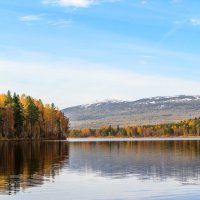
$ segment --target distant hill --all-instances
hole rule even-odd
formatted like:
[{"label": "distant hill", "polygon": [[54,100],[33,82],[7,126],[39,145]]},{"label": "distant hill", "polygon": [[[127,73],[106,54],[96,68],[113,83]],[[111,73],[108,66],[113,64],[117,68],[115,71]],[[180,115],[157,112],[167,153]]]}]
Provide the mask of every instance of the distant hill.
[{"label": "distant hill", "polygon": [[82,128],[84,127],[97,128],[104,125],[110,125],[114,126],[121,125],[119,126],[137,125],[141,125],[163,123],[174,122],[179,121],[185,119],[199,117],[200,115],[200,96],[193,96],[179,95],[181,96],[167,97],[157,97],[147,98],[131,102],[127,101],[108,101],[90,104],[76,106],[67,108],[62,111],[70,118],[71,128]]}]

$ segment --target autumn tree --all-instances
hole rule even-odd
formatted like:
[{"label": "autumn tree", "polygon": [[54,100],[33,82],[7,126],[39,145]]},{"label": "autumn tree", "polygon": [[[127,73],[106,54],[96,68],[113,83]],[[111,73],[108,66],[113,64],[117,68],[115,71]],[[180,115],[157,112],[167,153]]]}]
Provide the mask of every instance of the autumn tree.
[{"label": "autumn tree", "polygon": [[41,100],[35,99],[29,96],[23,95],[20,96],[14,93],[13,97],[10,91],[8,91],[7,94],[0,94],[0,136],[3,138],[21,138],[42,139],[40,138],[47,139],[62,139],[67,135],[69,127],[69,119],[57,108],[56,108],[54,104],[48,104],[44,105]]}]

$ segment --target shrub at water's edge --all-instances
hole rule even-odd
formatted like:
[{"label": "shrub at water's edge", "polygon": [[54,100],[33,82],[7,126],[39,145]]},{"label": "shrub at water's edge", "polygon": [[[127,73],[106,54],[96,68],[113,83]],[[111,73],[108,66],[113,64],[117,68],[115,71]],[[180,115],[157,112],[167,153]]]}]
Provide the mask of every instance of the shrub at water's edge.
[{"label": "shrub at water's edge", "polygon": [[9,90],[7,94],[0,94],[0,139],[4,140],[9,139],[63,139],[65,138],[69,128],[69,119],[65,117],[63,113],[56,108],[54,104],[48,104],[44,105],[41,100],[37,100],[29,96],[23,95],[20,96],[14,93],[14,95],[12,95]]}]

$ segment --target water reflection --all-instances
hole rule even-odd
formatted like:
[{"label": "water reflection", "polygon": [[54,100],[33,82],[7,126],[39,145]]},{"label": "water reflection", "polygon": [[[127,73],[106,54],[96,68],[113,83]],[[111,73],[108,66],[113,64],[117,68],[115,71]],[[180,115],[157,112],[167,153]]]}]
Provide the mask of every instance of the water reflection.
[{"label": "water reflection", "polygon": [[137,141],[135,142],[83,142],[70,144],[69,168],[73,171],[86,172],[94,172],[98,175],[113,178],[124,178],[133,176],[137,176],[140,179],[151,179],[164,181],[168,178],[172,178],[184,184],[193,184],[200,183],[200,141]]},{"label": "water reflection", "polygon": [[39,186],[48,181],[52,180],[55,176],[59,174],[60,170],[63,166],[63,162],[68,156],[68,144],[60,142],[0,142],[0,159],[1,157],[0,166],[0,194],[10,194],[18,192],[19,190],[23,190],[29,187]]},{"label": "water reflection", "polygon": [[[43,191],[43,185],[50,181],[55,180],[51,189],[56,193],[59,188],[64,187],[64,192],[68,193],[74,190],[68,190],[69,185],[78,192],[80,183],[74,180],[78,177],[83,180],[83,175],[87,177],[92,174],[93,180],[86,180],[82,185],[96,184],[98,178],[102,177],[113,181],[118,180],[122,183],[122,189],[124,180],[129,181],[137,179],[137,183],[146,180],[152,180],[158,183],[168,181],[172,179],[182,184],[200,184],[200,141],[127,141],[125,142],[74,142],[76,143],[61,142],[0,142],[0,195],[5,194],[14,194],[20,191],[37,186],[41,186],[41,191]],[[60,177],[61,182],[57,183],[56,177]],[[90,188],[88,188],[87,195],[90,191]],[[74,174],[75,179],[72,178]]]}]

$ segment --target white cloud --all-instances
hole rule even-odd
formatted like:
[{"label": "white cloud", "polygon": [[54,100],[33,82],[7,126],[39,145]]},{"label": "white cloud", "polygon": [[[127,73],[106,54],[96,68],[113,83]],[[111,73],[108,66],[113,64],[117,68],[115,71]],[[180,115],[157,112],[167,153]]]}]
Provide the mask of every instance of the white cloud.
[{"label": "white cloud", "polygon": [[68,25],[72,24],[72,20],[70,19],[56,19],[58,20],[54,20],[48,21],[48,24],[55,26],[64,27],[68,26]]},{"label": "white cloud", "polygon": [[[93,3],[94,3],[94,0],[47,0],[43,0],[43,3],[46,4],[57,4],[61,6],[65,6],[78,7],[87,7]],[[98,0],[95,0],[96,1]]]},{"label": "white cloud", "polygon": [[191,17],[190,22],[193,26],[199,26],[200,24],[200,18],[192,18]]},{"label": "white cloud", "polygon": [[41,20],[41,16],[39,15],[29,15],[25,16],[19,17],[19,20],[25,22],[30,22],[37,21]]},{"label": "white cloud", "polygon": [[200,94],[200,81],[196,81],[155,75],[146,75],[133,72],[135,71],[130,71],[115,69],[111,69],[110,66],[99,65],[82,61],[72,60],[68,59],[63,62],[49,61],[49,63],[36,62],[0,61],[0,72],[1,88],[0,93],[5,92],[9,89],[18,93],[26,93],[37,98],[41,98],[46,102],[53,102],[61,108],[64,108],[68,106],[93,102],[97,100],[101,101],[105,99],[111,99],[134,100],[146,97],[157,96],[167,96],[183,94]]},{"label": "white cloud", "polygon": [[144,0],[140,2],[142,3],[140,4],[145,5],[149,3],[145,0]]},{"label": "white cloud", "polygon": [[56,19],[48,20],[44,18],[41,18],[46,14],[42,14],[38,15],[28,15],[20,17],[19,16],[19,20],[23,22],[28,25],[31,25],[32,23],[33,22],[42,21],[43,24],[47,24],[55,26],[63,27],[70,26],[68,25],[72,24],[72,19]]},{"label": "white cloud", "polygon": [[42,3],[45,4],[58,5],[68,7],[75,7],[86,8],[93,4],[95,4],[103,2],[112,2],[121,1],[119,0],[43,0]]}]

